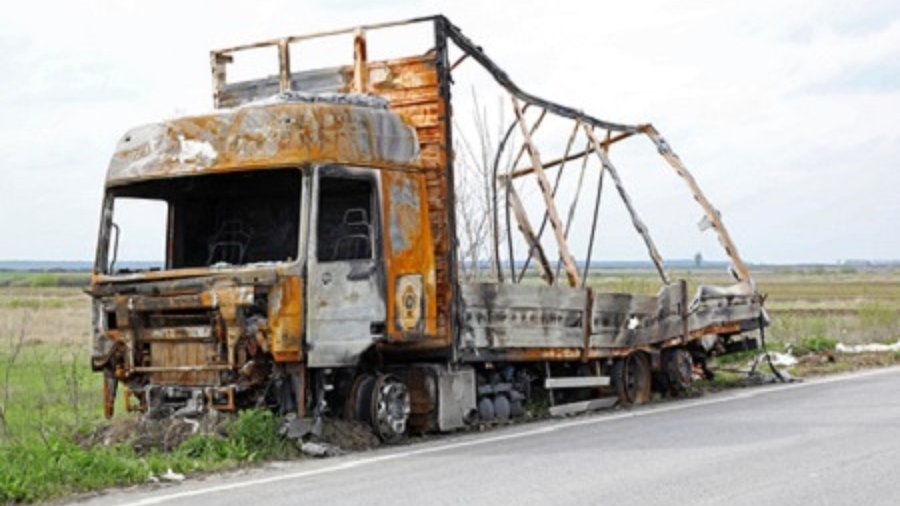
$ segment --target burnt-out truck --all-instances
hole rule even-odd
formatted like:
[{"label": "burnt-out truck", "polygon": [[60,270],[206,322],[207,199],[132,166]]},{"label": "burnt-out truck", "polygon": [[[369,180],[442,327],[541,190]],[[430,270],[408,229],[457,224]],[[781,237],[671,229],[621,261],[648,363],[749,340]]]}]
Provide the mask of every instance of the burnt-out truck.
[{"label": "burnt-out truck", "polygon": [[[753,345],[766,320],[761,297],[716,211],[675,153],[651,124],[627,125],[608,122],[524,92],[486,54],[442,15],[311,35],[288,37],[211,52],[215,112],[130,129],[119,141],[107,173],[91,295],[93,299],[93,368],[104,375],[105,414],[111,417],[121,383],[127,408],[164,416],[268,406],[302,421],[331,416],[366,422],[386,441],[411,431],[450,431],[475,422],[503,421],[522,415],[531,400],[546,401],[555,415],[649,400],[652,391],[683,391],[709,355]],[[645,137],[685,182],[731,260],[735,284],[727,287],[702,286],[689,295],[686,281],[672,280],[610,157],[611,146],[632,137]],[[466,264],[460,257],[458,165],[455,161],[452,80],[460,65],[478,65],[508,95],[511,120],[490,161],[488,258]],[[658,294],[606,293],[590,286],[591,251],[600,200],[565,210],[557,192],[560,179],[588,172],[613,183],[660,276]],[[129,198],[165,204],[165,261],[157,270],[117,266],[118,244],[117,204]],[[427,28],[431,45],[408,56],[376,62],[367,58],[367,34],[414,25]],[[350,36],[346,65],[291,71],[291,50],[313,39]],[[263,78],[229,82],[227,70],[237,54],[260,48],[274,49],[278,72]],[[536,135],[545,116],[568,123],[570,130],[562,157],[544,159]],[[576,235],[590,240],[587,254],[577,260],[571,246]],[[592,214],[591,229],[571,230],[572,217]],[[517,183],[529,179],[539,191],[522,196]],[[502,168],[501,152],[518,152],[517,162]],[[463,277],[463,266],[489,274]]]}]

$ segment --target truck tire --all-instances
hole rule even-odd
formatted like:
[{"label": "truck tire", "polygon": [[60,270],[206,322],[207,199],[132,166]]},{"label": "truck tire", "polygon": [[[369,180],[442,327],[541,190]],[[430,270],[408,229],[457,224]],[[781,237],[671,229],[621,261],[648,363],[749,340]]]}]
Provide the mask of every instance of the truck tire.
[{"label": "truck tire", "polygon": [[643,352],[634,352],[626,356],[615,360],[611,373],[611,380],[615,391],[619,399],[619,403],[624,405],[641,404],[649,401],[651,397],[652,378],[649,360]]}]

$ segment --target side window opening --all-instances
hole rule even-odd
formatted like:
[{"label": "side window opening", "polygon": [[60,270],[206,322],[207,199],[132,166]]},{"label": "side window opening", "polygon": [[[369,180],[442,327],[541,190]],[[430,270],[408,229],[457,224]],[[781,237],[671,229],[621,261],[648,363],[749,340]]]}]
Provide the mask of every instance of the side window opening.
[{"label": "side window opening", "polygon": [[109,239],[107,266],[105,271],[110,273],[116,271],[126,272],[134,270],[158,270],[164,267],[166,262],[166,242],[169,213],[169,204],[161,199],[120,197],[115,199],[113,226]]},{"label": "side window opening", "polygon": [[373,258],[374,249],[373,244],[375,216],[373,202],[374,183],[369,179],[330,177],[321,177],[319,181],[319,201],[316,250],[318,260],[322,262],[367,259]]}]

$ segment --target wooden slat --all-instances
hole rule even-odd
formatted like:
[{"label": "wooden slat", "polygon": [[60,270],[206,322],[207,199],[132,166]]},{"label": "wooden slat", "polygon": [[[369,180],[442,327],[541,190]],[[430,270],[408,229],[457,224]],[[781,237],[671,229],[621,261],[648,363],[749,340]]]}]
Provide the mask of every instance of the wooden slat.
[{"label": "wooden slat", "polygon": [[543,167],[538,149],[533,142],[530,132],[524,121],[523,113],[516,99],[513,95],[512,100],[518,122],[534,168],[545,204],[548,217],[556,239],[559,253],[565,267],[566,276],[570,286],[577,287],[579,283],[578,271],[573,257],[569,249],[551,190],[551,186]]}]

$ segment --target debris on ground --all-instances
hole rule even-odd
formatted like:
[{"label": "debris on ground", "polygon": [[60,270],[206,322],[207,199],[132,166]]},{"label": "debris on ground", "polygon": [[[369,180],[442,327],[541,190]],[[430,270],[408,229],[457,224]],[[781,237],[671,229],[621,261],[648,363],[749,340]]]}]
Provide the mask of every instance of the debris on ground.
[{"label": "debris on ground", "polygon": [[209,411],[200,418],[173,417],[160,419],[154,419],[146,416],[128,417],[115,419],[82,437],[79,442],[84,446],[113,446],[125,443],[130,446],[139,454],[144,454],[154,449],[169,451],[173,450],[190,437],[197,434],[217,434],[225,436],[225,423],[235,416],[215,411]]},{"label": "debris on ground", "polygon": [[866,353],[895,353],[900,352],[900,338],[898,341],[892,344],[874,343],[847,345],[843,343],[838,343],[835,347],[835,352],[851,354]]},{"label": "debris on ground", "polygon": [[300,451],[304,454],[309,456],[318,458],[336,456],[344,453],[341,449],[333,445],[326,443],[320,443],[312,441],[307,441],[300,444]]},{"label": "debris on ground", "polygon": [[337,419],[324,419],[321,428],[321,434],[314,440],[324,443],[332,445],[346,451],[358,451],[371,449],[381,445],[381,442],[368,425],[361,422],[349,421]]},{"label": "debris on ground", "polygon": [[185,475],[180,473],[175,472],[170,468],[164,473],[160,477],[163,481],[176,482],[180,482],[185,480]]},{"label": "debris on ground", "polygon": [[[790,352],[783,353],[779,352],[768,352],[772,365],[776,366],[789,367],[796,365],[798,363],[798,359]],[[765,354],[761,354],[758,358],[761,359],[765,359]]]}]

